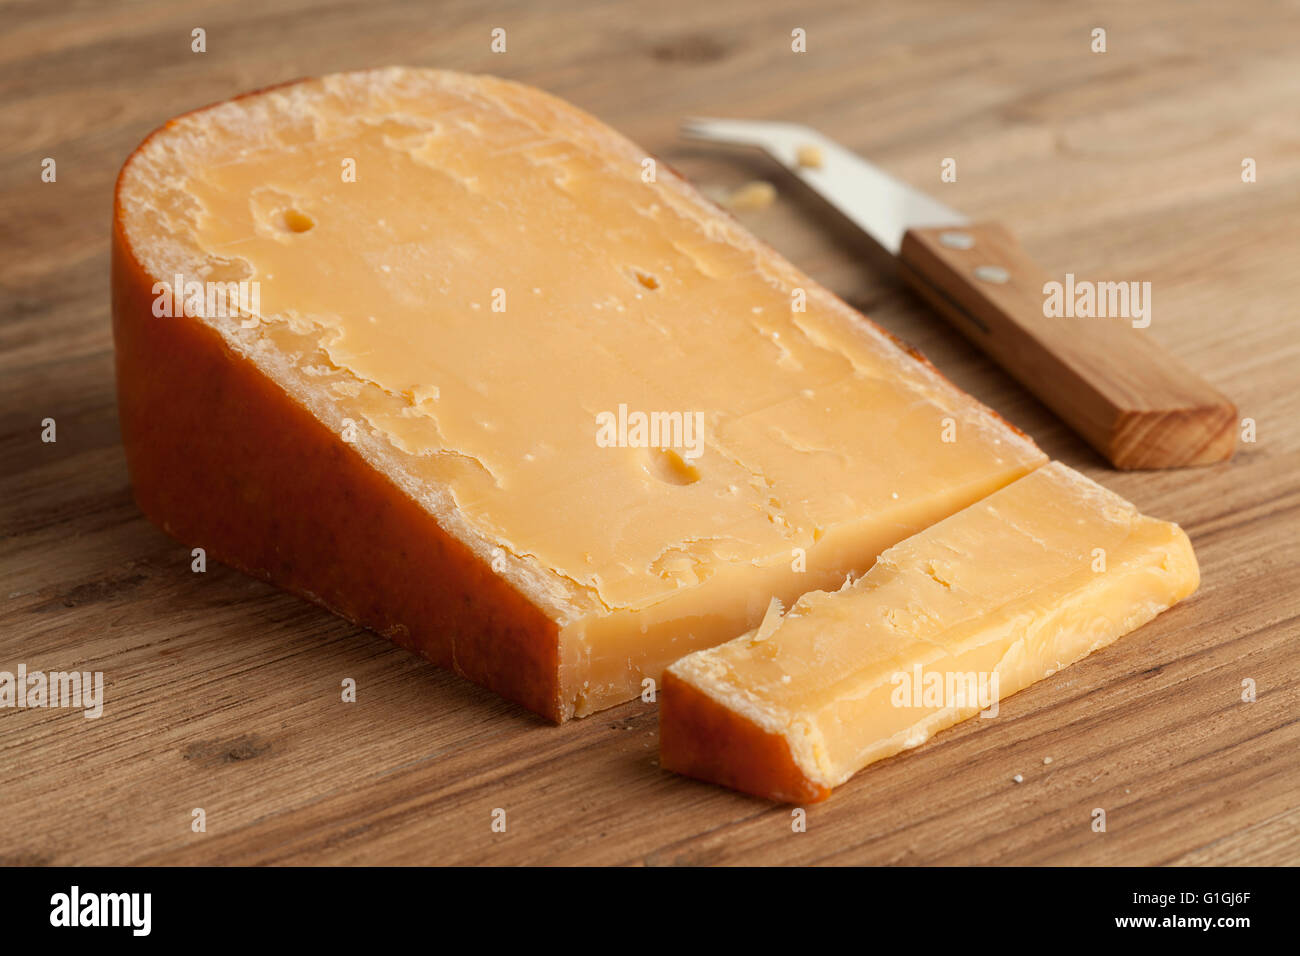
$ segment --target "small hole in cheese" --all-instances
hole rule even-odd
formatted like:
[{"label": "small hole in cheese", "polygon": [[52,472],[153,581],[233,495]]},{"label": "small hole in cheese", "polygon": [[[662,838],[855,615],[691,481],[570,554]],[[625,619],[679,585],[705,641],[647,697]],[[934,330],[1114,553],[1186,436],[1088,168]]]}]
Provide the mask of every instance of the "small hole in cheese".
[{"label": "small hole in cheese", "polygon": [[700,480],[700,472],[675,450],[666,448],[651,448],[646,450],[646,470],[655,477],[667,483],[678,485],[690,485]]},{"label": "small hole in cheese", "polygon": [[660,285],[656,277],[647,273],[642,272],[638,270],[634,270],[635,277],[640,284],[648,289],[654,290],[658,289]]},{"label": "small hole in cheese", "polygon": [[282,215],[285,228],[291,232],[300,233],[308,231],[314,227],[315,223],[312,217],[295,208],[287,208]]}]

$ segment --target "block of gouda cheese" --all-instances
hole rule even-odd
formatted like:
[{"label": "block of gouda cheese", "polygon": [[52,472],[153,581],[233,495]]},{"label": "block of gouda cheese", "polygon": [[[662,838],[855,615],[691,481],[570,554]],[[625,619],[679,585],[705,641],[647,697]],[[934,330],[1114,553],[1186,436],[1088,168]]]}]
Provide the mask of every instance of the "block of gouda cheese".
[{"label": "block of gouda cheese", "polygon": [[554,720],[632,699],[674,659],[755,626],[773,595],[785,601],[867,569],[884,548],[1006,485],[1045,461],[1030,441],[754,238],[641,149],[586,114],[538,90],[493,78],[417,69],[385,69],[293,83],[190,113],[155,131],[127,161],[118,180],[113,237],[113,297],[120,417],[135,497],[146,514],[186,544],[316,601]]},{"label": "block of gouda cheese", "polygon": [[685,657],[668,668],[660,704],[661,764],[670,769],[776,800],[817,801],[869,763],[921,744],[935,732],[982,711],[992,713],[997,701],[1113,642],[1196,590],[1198,566],[1187,537],[1177,525],[1142,516],[1130,503],[1055,461],[884,552],[870,572],[837,591],[806,594],[782,617],[776,609],[755,632]]}]

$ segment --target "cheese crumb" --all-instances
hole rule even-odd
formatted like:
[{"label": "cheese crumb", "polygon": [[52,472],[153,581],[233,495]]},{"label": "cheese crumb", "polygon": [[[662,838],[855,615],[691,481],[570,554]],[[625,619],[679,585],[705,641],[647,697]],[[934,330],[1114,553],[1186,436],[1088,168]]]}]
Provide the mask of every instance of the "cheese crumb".
[{"label": "cheese crumb", "polygon": [[776,195],[775,187],[768,181],[755,180],[747,183],[730,193],[725,200],[725,206],[734,211],[755,211],[767,208],[774,202]]},{"label": "cheese crumb", "polygon": [[823,154],[820,147],[812,144],[805,144],[798,147],[796,154],[797,163],[802,167],[820,169],[823,165]]},{"label": "cheese crumb", "polygon": [[751,640],[751,644],[764,641],[771,637],[779,628],[781,624],[784,610],[782,602],[777,597],[772,597],[762,622]]},{"label": "cheese crumb", "polygon": [[1020,774],[1015,774],[1012,779],[1015,783],[1019,784],[1023,782],[1024,777]]}]

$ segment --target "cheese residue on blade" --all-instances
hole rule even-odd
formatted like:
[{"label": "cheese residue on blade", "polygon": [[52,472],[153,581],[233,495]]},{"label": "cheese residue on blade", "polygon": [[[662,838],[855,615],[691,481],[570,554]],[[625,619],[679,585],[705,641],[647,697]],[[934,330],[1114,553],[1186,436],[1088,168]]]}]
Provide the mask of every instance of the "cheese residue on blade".
[{"label": "cheese residue on blade", "polygon": [[796,153],[796,161],[800,167],[815,169],[820,169],[823,165],[823,153],[821,147],[811,144],[803,144],[798,147]]}]

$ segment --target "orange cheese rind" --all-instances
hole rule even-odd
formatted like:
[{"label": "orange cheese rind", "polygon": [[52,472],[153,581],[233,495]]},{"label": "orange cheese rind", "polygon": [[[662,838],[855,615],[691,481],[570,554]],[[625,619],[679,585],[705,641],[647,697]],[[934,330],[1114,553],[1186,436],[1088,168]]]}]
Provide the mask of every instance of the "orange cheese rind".
[{"label": "orange cheese rind", "polygon": [[730,708],[670,670],[665,674],[660,701],[660,763],[664,769],[778,802],[795,803],[815,803],[828,799],[832,788],[812,780],[794,760],[786,736],[763,727],[739,711]]}]

